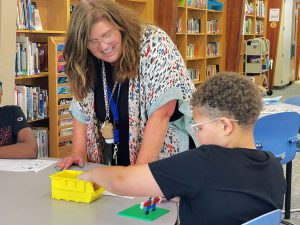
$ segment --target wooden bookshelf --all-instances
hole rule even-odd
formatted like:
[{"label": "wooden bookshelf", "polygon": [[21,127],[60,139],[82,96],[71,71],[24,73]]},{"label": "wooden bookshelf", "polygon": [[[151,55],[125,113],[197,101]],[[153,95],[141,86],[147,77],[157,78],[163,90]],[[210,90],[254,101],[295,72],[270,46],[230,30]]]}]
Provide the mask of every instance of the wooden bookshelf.
[{"label": "wooden bookshelf", "polygon": [[[225,62],[224,58],[225,46],[225,18],[226,0],[217,1],[223,4],[222,10],[216,10],[208,7],[207,1],[203,1],[203,5],[193,5],[193,1],[180,1],[178,7],[178,15],[176,29],[176,44],[186,64],[189,71],[197,71],[198,75],[191,77],[196,85],[204,82],[207,78],[207,68],[211,66],[216,68],[220,71],[224,70],[224,66]],[[198,3],[202,1],[194,1]],[[199,23],[199,29],[197,28]],[[193,29],[194,26],[197,29]]]},{"label": "wooden bookshelf", "polygon": [[[267,18],[268,0],[248,0],[246,1],[245,2],[245,9],[242,11],[244,12],[243,17],[242,36],[241,41],[239,61],[238,72],[241,74],[245,74],[245,43],[250,39],[262,37],[266,37],[267,29]],[[262,12],[262,6],[261,4],[265,5],[264,6],[264,10]],[[248,10],[250,9],[252,5],[252,11]],[[250,23],[252,25],[249,25],[249,21]],[[248,7],[246,7],[247,5],[248,3]]]},{"label": "wooden bookshelf", "polygon": [[[58,88],[70,88],[70,85],[67,79],[67,77],[63,70],[58,70],[59,67],[64,65],[64,61],[59,61],[57,56],[62,55],[65,40],[64,36],[55,37],[53,36],[48,36],[49,58],[49,74],[51,75],[51,79],[49,79],[49,94],[51,97],[49,100],[49,113],[51,116],[51,120],[49,126],[50,130],[49,135],[51,142],[49,143],[50,149],[50,155],[57,157],[63,157],[69,154],[71,150],[71,144],[66,145],[65,143],[71,143],[71,137],[72,132],[67,135],[62,135],[61,131],[63,130],[72,129],[72,123],[64,124],[60,123],[67,120],[71,122],[72,118],[68,111],[70,104],[71,100],[73,96],[68,90],[67,93],[59,93]],[[70,103],[61,104],[61,100],[65,100],[67,99]],[[62,77],[64,80],[63,82],[59,81]]]},{"label": "wooden bookshelf", "polygon": [[142,21],[150,23],[153,23],[154,19],[154,0],[113,0],[116,2],[134,11],[141,20],[142,18]]},{"label": "wooden bookshelf", "polygon": [[26,76],[21,76],[15,77],[15,83],[18,85],[35,86],[39,86],[40,88],[47,89],[49,101],[48,110],[48,117],[43,119],[34,119],[29,121],[32,127],[40,126],[48,128],[49,157],[61,157],[68,153],[65,147],[63,152],[60,152],[58,147],[58,138],[53,134],[56,134],[58,129],[58,110],[57,101],[55,105],[55,101],[57,98],[57,89],[54,90],[53,83],[57,82],[55,71],[53,69],[54,63],[52,57],[55,50],[55,46],[53,46],[51,40],[58,38],[66,34],[70,17],[70,11],[71,5],[75,6],[79,0],[31,0],[35,3],[36,7],[39,11],[42,27],[43,30],[16,29],[16,36],[27,36],[30,42],[47,43],[48,45],[47,52],[48,50],[47,61],[48,61],[47,70],[39,73]]}]

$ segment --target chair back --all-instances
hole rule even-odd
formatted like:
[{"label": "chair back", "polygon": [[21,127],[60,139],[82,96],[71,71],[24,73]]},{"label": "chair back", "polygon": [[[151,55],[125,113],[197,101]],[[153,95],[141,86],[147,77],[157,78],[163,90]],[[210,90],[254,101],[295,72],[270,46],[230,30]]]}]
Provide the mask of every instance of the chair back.
[{"label": "chair back", "polygon": [[280,225],[282,216],[282,213],[280,209],[279,209],[272,211],[268,213],[262,215],[251,220],[247,222],[242,224],[243,225]]},{"label": "chair back", "polygon": [[281,157],[281,164],[285,164],[289,162],[295,158],[296,150],[296,145],[298,141],[297,136],[299,128],[300,121],[300,117],[298,113],[294,112],[285,112],[281,113],[278,113],[267,115],[258,119],[256,122],[254,129],[254,138],[256,145],[257,149],[268,151],[272,152],[276,157]]},{"label": "chair back", "polygon": [[295,96],[291,97],[285,100],[284,103],[290,104],[293,105],[300,106],[300,96]]}]

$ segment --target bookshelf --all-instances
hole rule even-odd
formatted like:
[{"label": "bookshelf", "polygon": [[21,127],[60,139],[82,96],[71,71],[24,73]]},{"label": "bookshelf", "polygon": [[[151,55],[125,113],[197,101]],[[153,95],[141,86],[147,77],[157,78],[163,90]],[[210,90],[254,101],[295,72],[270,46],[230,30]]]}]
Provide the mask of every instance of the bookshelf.
[{"label": "bookshelf", "polygon": [[[30,0],[17,0],[18,11],[19,13],[17,17],[16,40],[17,38],[16,50],[20,47],[17,40],[26,40],[26,48],[22,49],[29,52],[27,47],[33,51],[32,49],[36,49],[36,55],[25,54],[25,60],[21,57],[22,51],[20,54],[20,61],[16,60],[15,84],[24,86],[35,87],[46,90],[47,91],[48,99],[44,108],[47,113],[47,117],[36,116],[29,120],[31,127],[44,127],[49,130],[49,156],[54,157],[62,157],[66,151],[61,151],[55,146],[58,146],[58,141],[53,134],[58,132],[59,127],[57,122],[58,112],[56,109],[58,103],[54,104],[54,98],[56,101],[57,95],[52,83],[57,82],[56,74],[53,68],[54,62],[53,51],[57,49],[53,46],[51,41],[56,39],[65,35],[67,31],[68,23],[70,19],[70,9],[79,1],[75,0]],[[20,7],[26,8],[27,10],[25,18],[21,18],[22,12],[20,12]],[[30,21],[40,21],[40,24],[31,24]],[[38,9],[39,18],[35,18],[37,12],[33,9]],[[42,104],[39,100],[37,104],[39,108]],[[22,67],[26,61],[26,69],[22,68]],[[63,106],[67,109],[67,105]],[[41,25],[42,29],[38,26]]]},{"label": "bookshelf", "polygon": [[73,126],[72,125],[72,117],[68,110],[73,96],[70,90],[70,86],[67,75],[64,72],[64,61],[62,57],[65,39],[63,36],[48,36],[49,54],[49,72],[51,75],[52,79],[49,79],[49,94],[51,97],[49,101],[49,114],[51,115],[50,130],[49,136],[51,141],[50,144],[50,155],[58,157],[63,157],[69,155],[71,150]]},{"label": "bookshelf", "polygon": [[113,0],[116,2],[134,11],[140,19],[144,22],[153,23],[154,19],[154,0]]},{"label": "bookshelf", "polygon": [[226,0],[217,1],[223,5],[218,5],[215,1],[213,5],[209,4],[207,0],[188,1],[182,0],[178,0],[178,15],[176,27],[176,44],[187,66],[190,76],[196,85],[205,81],[209,76],[213,76],[216,72],[224,70],[225,32],[225,18]]},{"label": "bookshelf", "polygon": [[268,0],[245,0],[244,12],[243,19],[242,38],[240,50],[239,65],[238,72],[241,74],[245,74],[245,53],[247,40],[248,40],[256,38],[266,37],[267,19]]}]

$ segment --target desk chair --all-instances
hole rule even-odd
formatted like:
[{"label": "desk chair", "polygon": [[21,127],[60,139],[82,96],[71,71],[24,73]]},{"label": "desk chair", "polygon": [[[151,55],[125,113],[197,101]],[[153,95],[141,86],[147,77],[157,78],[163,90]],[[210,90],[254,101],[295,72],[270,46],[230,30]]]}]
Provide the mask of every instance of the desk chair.
[{"label": "desk chair", "polygon": [[247,222],[242,224],[243,225],[280,225],[282,214],[281,210],[279,209],[272,211],[268,213],[262,215],[251,220]]},{"label": "desk chair", "polygon": [[[285,100],[284,103],[293,105],[300,106],[300,96],[294,96],[292,97],[291,97]],[[298,142],[296,150],[298,152],[300,152],[300,146]],[[300,123],[299,126],[299,132],[298,132],[300,135]]]},{"label": "desk chair", "polygon": [[292,160],[295,158],[296,152],[296,145],[298,141],[297,136],[299,128],[300,121],[300,117],[298,113],[294,112],[284,112],[282,113],[278,113],[272,114],[259,118],[256,123],[254,129],[254,137],[256,144],[257,149],[265,150],[270,151],[277,157],[281,157],[281,165],[286,164],[286,172],[287,190],[285,196],[285,219],[290,219],[291,189],[292,164]]}]

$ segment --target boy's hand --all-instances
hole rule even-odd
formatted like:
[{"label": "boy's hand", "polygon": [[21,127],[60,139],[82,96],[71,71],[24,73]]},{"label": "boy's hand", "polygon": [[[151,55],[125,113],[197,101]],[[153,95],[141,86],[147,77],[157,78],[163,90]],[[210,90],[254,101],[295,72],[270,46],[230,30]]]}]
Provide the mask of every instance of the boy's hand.
[{"label": "boy's hand", "polygon": [[94,182],[92,181],[91,170],[88,171],[84,172],[77,177],[79,179],[87,181]]},{"label": "boy's hand", "polygon": [[97,189],[101,187],[95,183],[94,184],[92,177],[93,179],[92,174],[92,170],[90,170],[85,172],[84,172],[77,177],[77,179],[88,181],[93,182],[93,183],[94,189]]}]

